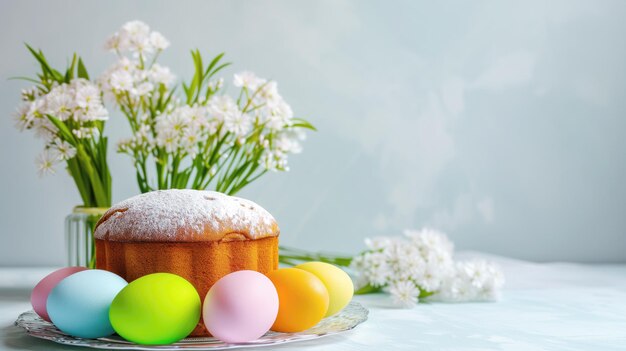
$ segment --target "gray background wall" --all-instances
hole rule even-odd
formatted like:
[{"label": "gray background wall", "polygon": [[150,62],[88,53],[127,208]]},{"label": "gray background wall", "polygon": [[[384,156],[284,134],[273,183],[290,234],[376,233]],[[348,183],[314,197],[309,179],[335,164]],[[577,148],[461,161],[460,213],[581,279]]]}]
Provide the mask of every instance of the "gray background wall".
[{"label": "gray background wall", "polygon": [[[620,1],[248,1],[4,1],[0,3],[0,178],[0,265],[59,265],[64,263],[62,234],[63,218],[80,200],[69,177],[62,173],[38,180],[33,161],[42,146],[39,141],[14,129],[10,117],[24,83],[6,80],[11,76],[33,74],[37,67],[23,46],[23,41],[43,49],[55,65],[62,67],[73,50],[83,56],[93,76],[103,71],[115,59],[101,48],[105,38],[128,20],[142,19],[173,42],[161,60],[181,76],[189,79],[192,68],[188,50],[197,46],[207,55],[225,51],[237,70],[249,69],[278,81],[280,90],[298,114],[309,118],[320,130],[306,141],[304,153],[291,158],[291,173],[270,174],[241,193],[257,201],[273,213],[282,227],[282,244],[356,254],[366,236],[400,233],[403,228],[431,225],[447,232],[459,247],[538,261],[568,260],[626,262],[626,142],[624,136],[626,129],[626,2]],[[137,192],[130,160],[111,151],[110,165],[114,176],[114,201],[119,201]],[[113,114],[107,128],[113,140],[127,135],[126,123],[118,112]]]}]

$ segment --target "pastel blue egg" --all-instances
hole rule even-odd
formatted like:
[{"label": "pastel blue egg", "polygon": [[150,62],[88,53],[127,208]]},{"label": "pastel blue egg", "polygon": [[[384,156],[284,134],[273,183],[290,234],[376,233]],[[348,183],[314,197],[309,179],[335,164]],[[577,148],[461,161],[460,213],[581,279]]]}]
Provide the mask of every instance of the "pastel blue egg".
[{"label": "pastel blue egg", "polygon": [[76,273],[65,278],[54,287],[48,297],[46,307],[51,320],[57,328],[67,334],[82,338],[96,338],[112,335],[114,331],[109,320],[109,308],[114,298],[127,284],[126,280],[115,274],[107,271],[94,269]]}]

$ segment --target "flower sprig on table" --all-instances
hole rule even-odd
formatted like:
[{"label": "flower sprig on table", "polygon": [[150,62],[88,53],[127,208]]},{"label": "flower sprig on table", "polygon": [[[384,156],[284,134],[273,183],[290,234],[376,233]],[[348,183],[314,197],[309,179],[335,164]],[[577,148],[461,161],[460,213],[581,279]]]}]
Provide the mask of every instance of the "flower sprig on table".
[{"label": "flower sprig on table", "polygon": [[190,82],[181,84],[185,95],[176,98],[172,83],[174,78],[169,69],[157,63],[160,54],[170,43],[160,34],[138,20],[126,24],[108,40],[107,47],[118,55],[118,62],[100,78],[103,89],[112,97],[129,122],[133,136],[118,143],[118,151],[132,156],[137,173],[137,181],[142,192],[158,189],[182,188],[203,189],[211,187],[218,191],[232,195],[269,171],[287,171],[287,154],[300,152],[305,129],[316,129],[305,120],[295,118],[291,108],[278,92],[276,82],[260,78],[248,71],[234,75],[233,84],[238,90],[235,99],[224,92],[224,79],[215,75],[231,63],[222,63],[224,54],[217,55],[205,66],[199,50],[192,51],[194,74]]},{"label": "flower sprig on table", "polygon": [[51,67],[42,51],[27,47],[42,69],[35,78],[18,78],[35,83],[33,88],[21,91],[23,103],[19,106],[15,115],[16,126],[20,131],[33,130],[36,136],[44,141],[44,149],[37,159],[39,175],[55,173],[55,166],[60,163],[65,163],[68,171],[74,180],[82,199],[84,207],[109,207],[111,203],[111,177],[107,163],[107,137],[103,136],[103,130],[109,113],[103,105],[100,88],[89,80],[89,75],[81,58],[74,54],[70,64],[63,73]]},{"label": "flower sprig on table", "polygon": [[496,300],[504,281],[502,272],[494,264],[481,260],[453,262],[453,244],[444,233],[428,228],[419,230],[406,230],[403,237],[382,237],[371,239],[366,239],[367,251],[354,257],[350,266],[356,273],[358,281],[358,293],[385,291],[390,293],[395,303],[401,306],[412,307],[421,299],[425,298],[447,302],[486,301]]},{"label": "flower sprig on table", "polygon": [[365,239],[367,250],[353,257],[348,257],[322,253],[315,254],[302,250],[281,247],[280,257],[282,264],[293,265],[303,261],[321,261],[345,267],[356,277],[356,294],[364,294],[380,292],[386,292],[390,294],[394,303],[402,307],[412,307],[422,300],[449,302],[494,301],[498,299],[500,290],[504,283],[503,272],[494,264],[484,260],[454,261],[454,252],[452,243],[444,233],[428,228],[417,230],[406,230],[403,236],[388,236]]}]

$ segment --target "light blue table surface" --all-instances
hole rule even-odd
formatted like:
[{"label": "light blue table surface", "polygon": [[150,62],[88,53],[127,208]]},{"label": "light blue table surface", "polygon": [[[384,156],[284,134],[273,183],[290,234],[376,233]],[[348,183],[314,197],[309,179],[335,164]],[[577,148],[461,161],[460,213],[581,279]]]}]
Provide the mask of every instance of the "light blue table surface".
[{"label": "light blue table surface", "polygon": [[[330,336],[317,340],[280,346],[271,349],[278,350],[524,350],[626,350],[626,265],[589,265],[562,263],[538,264],[467,252],[464,256],[480,256],[497,261],[504,270],[507,281],[501,301],[494,303],[476,303],[454,304],[435,303],[421,304],[410,310],[394,308],[387,296],[380,294],[355,298],[370,310],[369,320],[352,331],[342,335]],[[0,349],[13,350],[80,350],[79,348],[59,345],[30,337],[13,323],[18,314],[29,309],[28,287],[51,269],[6,269],[0,269]]]}]

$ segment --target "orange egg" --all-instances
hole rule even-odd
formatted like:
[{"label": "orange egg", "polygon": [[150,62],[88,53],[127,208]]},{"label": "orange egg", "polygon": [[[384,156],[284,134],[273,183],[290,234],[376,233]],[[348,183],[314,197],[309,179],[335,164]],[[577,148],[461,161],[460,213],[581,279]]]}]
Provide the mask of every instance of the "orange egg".
[{"label": "orange egg", "polygon": [[314,326],[326,315],[329,304],[329,293],[323,282],[313,274],[304,270],[293,268],[284,268],[270,272],[267,276],[274,284],[278,293],[279,303],[279,308],[277,317],[271,329],[278,332],[299,332],[310,328]]}]

